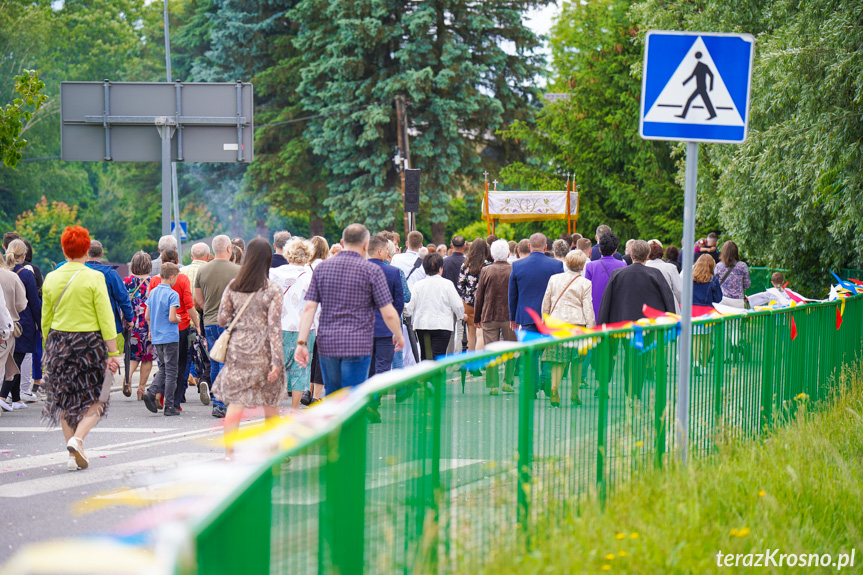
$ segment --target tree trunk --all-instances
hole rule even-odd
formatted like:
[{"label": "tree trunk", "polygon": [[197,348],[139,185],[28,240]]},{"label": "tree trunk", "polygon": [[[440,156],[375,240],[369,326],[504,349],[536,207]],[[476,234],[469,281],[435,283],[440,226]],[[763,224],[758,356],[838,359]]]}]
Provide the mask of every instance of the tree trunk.
[{"label": "tree trunk", "polygon": [[323,236],[324,232],[324,223],[323,218],[317,215],[310,214],[309,220],[310,226],[310,237],[319,236]]},{"label": "tree trunk", "polygon": [[266,220],[262,219],[258,219],[256,222],[256,236],[260,238],[267,239],[269,242],[270,236],[270,232],[268,227],[266,224]]},{"label": "tree trunk", "polygon": [[445,243],[445,228],[446,224],[443,222],[432,222],[432,241],[437,245]]}]

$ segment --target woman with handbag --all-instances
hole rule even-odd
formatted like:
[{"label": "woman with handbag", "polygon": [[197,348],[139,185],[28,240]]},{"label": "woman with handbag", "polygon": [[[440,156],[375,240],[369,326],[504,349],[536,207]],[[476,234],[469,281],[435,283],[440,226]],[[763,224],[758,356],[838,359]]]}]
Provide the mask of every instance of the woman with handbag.
[{"label": "woman with handbag", "polygon": [[61,244],[68,263],[46,275],[43,286],[42,334],[46,338],[43,369],[46,373],[46,403],[42,414],[52,425],[61,424],[66,442],[66,448],[70,455],[67,466],[68,470],[87,469],[88,460],[83,450],[83,441],[89,432],[107,412],[111,380],[109,373],[115,373],[120,366],[116,342],[117,336],[113,312],[103,274],[85,266],[90,243],[89,231],[79,226],[70,226],[65,229],[61,237]]},{"label": "woman with handbag", "polygon": [[476,238],[471,244],[460,271],[457,286],[457,290],[464,303],[468,337],[468,351],[477,350],[477,331],[474,321],[474,307],[476,290],[478,286],[480,273],[483,268],[492,264],[488,261],[490,253],[488,244],[480,238]]},{"label": "woman with handbag", "polygon": [[[591,328],[595,326],[595,314],[592,301],[592,283],[583,276],[583,271],[587,258],[581,250],[569,251],[565,258],[565,271],[550,278],[542,303],[542,313],[573,325]],[[582,361],[577,347],[579,343],[570,343],[548,348],[543,355],[543,360],[552,363],[552,381],[551,406],[560,407],[559,387],[569,363],[573,363],[573,369],[571,401],[575,405],[581,405],[577,392],[578,386],[581,382]]]},{"label": "woman with handbag", "polygon": [[209,352],[212,360],[225,363],[213,384],[213,393],[228,405],[223,432],[227,441],[226,460],[232,459],[233,451],[230,441],[237,430],[245,407],[262,406],[268,421],[279,416],[279,405],[286,393],[286,385],[281,320],[283,300],[282,291],[277,284],[268,279],[273,250],[266,240],[257,238],[247,245],[239,272],[226,288],[222,296],[218,317],[218,324],[226,329]]},{"label": "woman with handbag", "polygon": [[130,275],[124,278],[124,284],[129,295],[134,315],[126,349],[129,359],[129,363],[126,375],[130,385],[132,374],[140,367],[137,397],[139,401],[143,400],[155,356],[155,351],[150,338],[150,328],[145,316],[150,276],[152,269],[152,262],[147,252],[139,251],[132,258],[130,266]]},{"label": "woman with handbag", "polygon": [[36,341],[39,336],[38,327],[41,322],[41,315],[42,303],[39,297],[37,283],[33,272],[26,268],[24,264],[27,250],[26,245],[21,239],[15,239],[8,245],[3,263],[7,269],[15,273],[24,285],[27,305],[19,314],[20,333],[16,334],[13,357],[18,373],[11,378],[3,381],[0,391],[0,408],[6,411],[25,408],[26,406],[21,397],[21,375],[20,370],[26,355],[36,353]]}]

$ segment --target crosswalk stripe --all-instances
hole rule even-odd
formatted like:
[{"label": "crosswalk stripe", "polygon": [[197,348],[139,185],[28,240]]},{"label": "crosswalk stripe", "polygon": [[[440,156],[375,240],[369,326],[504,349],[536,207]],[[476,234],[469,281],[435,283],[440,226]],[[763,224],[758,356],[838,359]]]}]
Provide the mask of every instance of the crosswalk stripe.
[{"label": "crosswalk stripe", "polygon": [[[91,433],[165,433],[175,431],[175,428],[161,428],[157,429],[151,428],[138,428],[132,427],[128,428],[114,427],[99,427],[97,426],[90,431]],[[4,427],[0,428],[0,432],[31,433],[41,433],[52,432],[56,433],[59,429],[41,426],[39,427]]]},{"label": "crosswalk stripe", "polygon": [[[66,472],[56,475],[0,485],[0,498],[22,498],[62,490],[76,490],[86,486],[106,481],[127,478],[133,474],[161,471],[182,465],[221,459],[223,455],[212,453],[178,453],[159,457],[122,463],[115,465],[101,466],[97,463],[90,469],[74,472]],[[60,460],[65,465],[68,454]],[[93,455],[88,454],[92,461]]]}]

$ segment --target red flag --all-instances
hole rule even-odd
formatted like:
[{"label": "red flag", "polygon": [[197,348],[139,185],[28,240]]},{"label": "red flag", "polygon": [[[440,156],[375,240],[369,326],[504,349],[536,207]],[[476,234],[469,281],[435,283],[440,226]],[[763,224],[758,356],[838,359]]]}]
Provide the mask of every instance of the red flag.
[{"label": "red flag", "polygon": [[849,278],[848,281],[855,283],[855,284],[863,286],[863,281],[856,279]]},{"label": "red flag", "polygon": [[540,315],[535,311],[530,308],[525,308],[525,310],[530,316],[533,319],[538,331],[545,335],[551,335],[552,331],[545,323]]},{"label": "red flag", "polygon": [[642,312],[645,318],[651,319],[655,319],[666,316],[667,312],[660,311],[643,303]]},{"label": "red flag", "polygon": [[840,306],[837,305],[836,310],[836,330],[839,330],[842,324],[842,314],[840,310]]},{"label": "red flag", "polygon": [[714,307],[709,306],[692,305],[692,317],[694,318],[699,317],[710,314],[716,311]]},{"label": "red flag", "polygon": [[794,319],[792,315],[791,320],[790,334],[792,342],[794,340],[795,340],[798,334],[797,327]]}]

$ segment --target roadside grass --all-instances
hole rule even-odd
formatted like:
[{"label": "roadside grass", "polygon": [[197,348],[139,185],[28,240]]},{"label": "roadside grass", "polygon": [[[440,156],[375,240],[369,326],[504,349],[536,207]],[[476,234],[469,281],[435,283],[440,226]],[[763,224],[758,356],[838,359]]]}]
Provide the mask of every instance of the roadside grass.
[{"label": "roadside grass", "polygon": [[840,554],[855,552],[854,566],[845,567],[844,572],[863,573],[863,363],[838,375],[834,394],[827,403],[815,409],[803,398],[793,419],[760,439],[743,441],[723,440],[715,456],[691,462],[689,466],[649,472],[611,495],[603,512],[595,501],[582,506],[579,514],[560,525],[538,529],[531,535],[531,551],[516,559],[492,563],[485,571],[494,575],[564,573],[737,573],[751,571],[769,573],[806,572],[818,573],[837,572],[837,567],[790,567],[786,566],[744,567],[745,557],[734,567],[717,567],[717,552],[745,555],[780,549],[774,557],[778,564],[781,554],[831,554],[834,562]]}]

